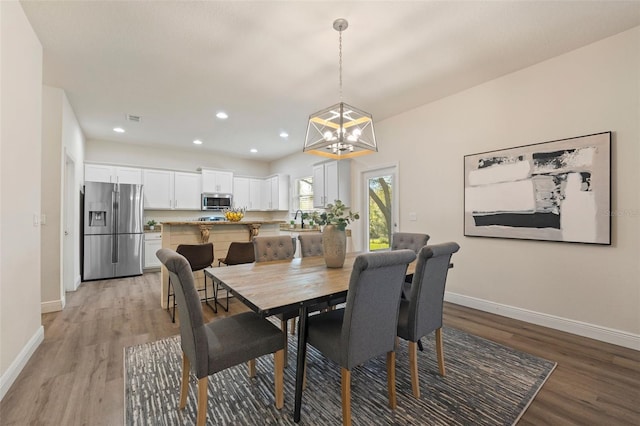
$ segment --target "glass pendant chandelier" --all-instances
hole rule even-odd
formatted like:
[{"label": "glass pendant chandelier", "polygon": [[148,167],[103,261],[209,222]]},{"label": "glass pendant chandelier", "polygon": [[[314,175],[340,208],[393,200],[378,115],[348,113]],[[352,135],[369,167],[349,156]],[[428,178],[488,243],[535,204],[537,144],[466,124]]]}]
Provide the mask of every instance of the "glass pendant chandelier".
[{"label": "glass pendant chandelier", "polygon": [[339,78],[340,102],[336,104],[310,115],[308,124],[303,152],[335,159],[344,159],[377,152],[377,148],[372,115],[366,112],[342,102],[342,33],[348,26],[347,20],[341,18],[334,21],[333,28],[339,32]]}]

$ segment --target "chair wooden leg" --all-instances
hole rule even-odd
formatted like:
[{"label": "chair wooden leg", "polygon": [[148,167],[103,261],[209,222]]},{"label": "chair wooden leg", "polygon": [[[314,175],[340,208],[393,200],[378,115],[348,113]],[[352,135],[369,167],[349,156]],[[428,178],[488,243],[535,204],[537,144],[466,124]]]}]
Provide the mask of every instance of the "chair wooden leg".
[{"label": "chair wooden leg", "polygon": [[441,376],[445,376],[446,372],[445,370],[444,357],[443,343],[442,332],[442,328],[438,328],[435,332],[436,338],[436,348],[438,361],[439,371]]},{"label": "chair wooden leg", "polygon": [[341,368],[341,396],[342,404],[343,426],[351,426],[351,416],[350,395],[351,373],[350,371],[344,368]]},{"label": "chair wooden leg", "polygon": [[397,405],[396,393],[395,366],[395,351],[387,352],[387,376],[389,399],[389,406],[391,409],[395,409]]},{"label": "chair wooden leg", "polygon": [[275,405],[277,409],[282,409],[284,404],[284,391],[283,387],[284,375],[284,350],[278,350],[274,355],[274,364],[275,372],[274,370],[275,392]]},{"label": "chair wooden leg", "polygon": [[286,320],[281,320],[281,329],[283,334],[284,350],[284,365],[287,366],[288,364],[288,339],[287,326],[288,324]]},{"label": "chair wooden leg", "polygon": [[198,396],[197,419],[197,426],[203,426],[206,424],[207,412],[207,404],[208,392],[207,394],[208,386],[208,377],[205,377],[198,380]]},{"label": "chair wooden leg", "polygon": [[248,366],[248,376],[251,377],[255,377],[256,373],[256,363],[255,359],[251,359],[253,360],[249,360],[247,364]]},{"label": "chair wooden leg", "polygon": [[409,365],[410,372],[411,378],[412,391],[415,398],[419,398],[420,396],[419,380],[418,376],[417,355],[417,343],[409,341],[408,343]]},{"label": "chair wooden leg", "polygon": [[182,378],[180,392],[180,397],[179,408],[184,409],[186,405],[187,396],[188,392],[188,385],[190,369],[190,363],[185,353],[183,351],[182,356]]}]

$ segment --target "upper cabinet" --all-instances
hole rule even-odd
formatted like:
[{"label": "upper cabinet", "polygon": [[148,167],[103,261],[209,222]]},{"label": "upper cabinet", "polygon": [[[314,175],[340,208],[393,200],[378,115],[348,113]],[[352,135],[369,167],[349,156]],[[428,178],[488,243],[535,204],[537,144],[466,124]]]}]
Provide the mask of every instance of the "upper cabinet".
[{"label": "upper cabinet", "polygon": [[253,210],[264,210],[265,208],[262,203],[263,179],[243,177],[234,177],[233,182],[233,199],[234,207],[239,208],[245,208],[250,211]]},{"label": "upper cabinet", "polygon": [[120,183],[127,184],[142,184],[142,170],[138,168],[125,167],[99,164],[85,164],[85,182],[92,182]]},{"label": "upper cabinet", "polygon": [[202,192],[207,193],[233,193],[233,173],[226,171],[210,170],[202,169]]},{"label": "upper cabinet", "polygon": [[265,210],[289,210],[289,175],[276,175],[264,179],[264,189],[262,194],[263,198],[262,202]]},{"label": "upper cabinet", "polygon": [[341,160],[320,163],[313,166],[314,208],[325,208],[327,204],[332,204],[338,199],[342,201],[345,205],[350,206],[351,188],[350,160]]},{"label": "upper cabinet", "polygon": [[162,170],[145,169],[143,172],[144,180],[144,209],[154,209],[193,210],[201,210],[201,175],[196,173],[177,172]]}]

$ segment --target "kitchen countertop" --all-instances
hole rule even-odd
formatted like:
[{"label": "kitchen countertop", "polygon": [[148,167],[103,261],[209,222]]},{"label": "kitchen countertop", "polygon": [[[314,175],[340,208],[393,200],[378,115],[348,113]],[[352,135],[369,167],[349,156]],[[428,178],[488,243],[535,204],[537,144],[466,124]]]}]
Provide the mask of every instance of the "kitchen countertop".
[{"label": "kitchen countertop", "polygon": [[306,228],[280,228],[280,231],[283,232],[302,233],[308,233],[312,232],[316,233],[320,233],[320,229],[316,228],[312,229]]},{"label": "kitchen countertop", "polygon": [[278,220],[266,221],[242,220],[237,222],[225,221],[178,221],[162,222],[162,224],[169,225],[234,225],[269,224],[281,224],[286,222],[284,221],[276,221]]}]

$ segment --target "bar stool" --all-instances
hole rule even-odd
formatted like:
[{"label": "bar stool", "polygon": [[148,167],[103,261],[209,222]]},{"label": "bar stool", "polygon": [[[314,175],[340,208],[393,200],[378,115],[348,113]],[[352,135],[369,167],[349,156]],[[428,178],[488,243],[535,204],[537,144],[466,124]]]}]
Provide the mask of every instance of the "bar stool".
[{"label": "bar stool", "polygon": [[[214,248],[213,243],[208,243],[204,244],[192,245],[181,244],[176,248],[176,252],[185,257],[190,264],[192,272],[201,271],[208,267],[212,266],[214,259]],[[169,280],[167,299],[167,309],[170,310],[170,298],[173,297],[173,309],[171,313],[172,322],[175,322],[175,315],[176,305],[175,294],[171,290],[172,286],[170,277]],[[206,273],[204,276],[204,289],[198,289],[198,291],[204,291],[204,298],[200,300],[202,301],[213,310],[214,313],[217,313],[217,308],[215,304],[212,306],[208,301]]]},{"label": "bar stool", "polygon": [[[255,255],[253,242],[231,242],[229,249],[225,258],[218,258],[218,266],[224,264],[228,266],[241,264],[252,263],[255,261]],[[226,289],[220,287],[219,282],[214,282],[214,304],[220,305],[228,313],[229,301],[229,294],[227,290],[226,307],[221,304],[218,300],[218,291]]]}]

